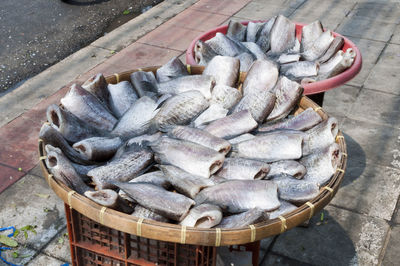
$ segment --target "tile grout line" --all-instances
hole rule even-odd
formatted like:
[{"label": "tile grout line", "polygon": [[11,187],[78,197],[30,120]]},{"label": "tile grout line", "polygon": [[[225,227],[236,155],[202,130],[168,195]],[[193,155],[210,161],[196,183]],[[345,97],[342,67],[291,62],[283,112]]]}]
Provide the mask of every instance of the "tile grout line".
[{"label": "tile grout line", "polygon": [[330,201],[329,205],[335,208],[343,210],[357,214],[362,216],[376,219],[380,219],[384,221],[389,224],[390,221],[384,218],[375,216],[372,216],[368,214],[360,212],[356,210],[353,210],[349,208],[341,206],[339,206],[331,202]]},{"label": "tile grout line", "polygon": [[140,43],[138,44],[146,45],[158,48],[169,50],[178,52],[183,53],[187,52],[186,51],[186,50],[183,51],[171,48],[168,48],[152,44],[142,42],[138,41],[134,42],[136,43]]},{"label": "tile grout line", "polygon": [[266,258],[267,260],[268,254],[273,251],[271,251],[273,246],[277,240],[280,235],[275,235],[277,236],[273,236],[274,238],[268,247],[265,251],[265,253],[259,264],[260,265],[261,265],[265,262]]},{"label": "tile grout line", "polygon": [[292,258],[288,256],[282,254],[278,252],[271,251],[272,256],[273,255],[282,257],[288,259],[297,263],[308,264],[306,265],[314,266],[318,266],[304,261],[299,260],[296,258]]}]

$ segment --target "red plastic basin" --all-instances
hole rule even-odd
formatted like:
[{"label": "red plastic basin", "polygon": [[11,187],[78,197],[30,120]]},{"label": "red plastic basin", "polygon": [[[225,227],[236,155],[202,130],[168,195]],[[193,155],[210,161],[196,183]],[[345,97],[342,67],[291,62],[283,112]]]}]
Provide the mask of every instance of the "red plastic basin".
[{"label": "red plastic basin", "polygon": [[[307,84],[303,84],[304,90],[305,95],[320,93],[339,86],[344,84],[350,80],[358,74],[361,69],[362,65],[362,57],[360,52],[358,48],[350,40],[343,36],[335,32],[332,32],[335,37],[340,36],[344,38],[344,44],[342,50],[345,51],[349,48],[351,48],[355,51],[356,55],[355,59],[351,67],[339,74],[331,78]],[[200,40],[205,41],[212,38],[219,32],[226,34],[228,25],[224,25],[206,32],[200,35],[192,41],[186,52],[186,63],[192,65],[197,65],[194,55],[194,48],[197,41]],[[304,25],[307,24],[296,23],[296,36],[299,41],[301,40],[301,32]],[[249,21],[245,21],[240,23],[244,25],[248,25]],[[252,21],[255,22],[261,22],[259,21]]]}]

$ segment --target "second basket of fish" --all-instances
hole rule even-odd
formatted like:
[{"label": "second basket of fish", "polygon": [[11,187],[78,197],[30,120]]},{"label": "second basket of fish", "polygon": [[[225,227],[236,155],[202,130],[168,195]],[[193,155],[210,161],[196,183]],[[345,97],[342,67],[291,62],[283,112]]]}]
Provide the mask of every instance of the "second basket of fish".
[{"label": "second basket of fish", "polygon": [[124,72],[107,77],[97,74],[81,85],[74,84],[58,105],[50,105],[47,110],[47,122],[41,127],[39,139],[40,164],[49,185],[62,200],[72,208],[91,219],[108,227],[134,235],[162,241],[209,246],[232,245],[252,242],[281,233],[303,223],[328,204],[338,189],[343,177],[347,158],[345,140],[338,127],[338,121],[302,94],[303,90],[300,84],[285,77],[279,78],[276,66],[265,61],[255,61],[248,73],[240,72],[240,62],[231,57],[217,56],[205,67],[184,65],[176,57],[161,67],[151,67]]}]

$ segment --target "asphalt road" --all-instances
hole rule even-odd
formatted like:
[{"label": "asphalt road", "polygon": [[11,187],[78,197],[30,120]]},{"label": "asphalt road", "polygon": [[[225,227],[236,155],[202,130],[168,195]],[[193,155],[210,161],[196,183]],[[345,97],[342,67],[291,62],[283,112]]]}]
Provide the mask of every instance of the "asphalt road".
[{"label": "asphalt road", "polygon": [[26,80],[66,57],[74,52],[87,45],[115,27],[138,15],[146,9],[157,4],[163,0],[57,0],[0,0],[0,97]]}]

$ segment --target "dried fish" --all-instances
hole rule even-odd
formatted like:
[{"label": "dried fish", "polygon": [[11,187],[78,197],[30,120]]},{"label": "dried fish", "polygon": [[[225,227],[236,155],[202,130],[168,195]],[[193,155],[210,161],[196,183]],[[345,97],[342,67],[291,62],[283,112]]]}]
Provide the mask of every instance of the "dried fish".
[{"label": "dried fish", "polygon": [[121,118],[123,115],[138,98],[132,86],[129,81],[122,81],[116,84],[108,84],[108,90],[110,95],[109,102],[110,109],[117,118]]},{"label": "dried fish", "polygon": [[215,227],[218,228],[239,228],[258,223],[264,221],[268,220],[269,218],[268,212],[265,211],[259,208],[254,208],[249,210],[242,213],[224,217],[223,218],[220,223]]},{"label": "dried fish", "polygon": [[140,71],[135,71],[137,72],[133,72],[130,76],[131,82],[138,96],[141,97],[147,96],[153,99],[157,95],[158,89],[157,81],[153,72],[149,71],[150,72]]},{"label": "dried fish", "polygon": [[318,149],[324,148],[330,145],[335,142],[336,137],[338,133],[338,123],[337,119],[333,117],[329,117],[328,119],[320,123],[314,127],[305,132],[307,136],[304,138],[303,149],[303,154],[305,155],[309,154]]},{"label": "dried fish", "polygon": [[232,180],[230,181],[224,182],[208,188],[203,189],[196,197],[195,200],[197,205],[204,203],[208,203],[216,205],[220,207],[225,211],[231,213],[240,213],[257,207],[266,211],[271,211],[277,209],[280,205],[277,195],[277,185],[271,181],[261,180]]},{"label": "dried fish", "polygon": [[61,99],[61,104],[70,112],[85,122],[98,129],[101,130],[111,131],[115,124],[116,124],[117,120],[104,106],[96,97],[76,84],[73,84],[70,89],[68,93]]},{"label": "dried fish", "polygon": [[173,58],[169,60],[166,64],[157,69],[156,74],[157,81],[161,83],[164,82],[183,76],[189,75],[189,73],[186,66],[180,61],[178,57],[173,57]]},{"label": "dried fish", "polygon": [[157,162],[164,164],[170,164],[178,167],[192,174],[208,178],[222,166],[224,161],[224,154],[218,152],[212,149],[190,142],[181,140],[177,140],[166,137],[163,137],[150,144],[150,146],[156,154],[155,158]]},{"label": "dried fish", "polygon": [[248,110],[242,110],[244,111],[237,112],[220,119],[214,121],[204,128],[204,130],[220,138],[229,139],[250,131],[257,127],[257,122],[253,118],[251,114]]},{"label": "dried fish", "polygon": [[259,161],[242,158],[226,158],[222,167],[216,174],[217,175],[226,179],[250,180],[263,179],[268,173],[271,167],[266,163]]},{"label": "dried fish", "polygon": [[206,75],[191,75],[187,76],[183,76],[158,84],[158,94],[170,94],[174,95],[189,91],[197,91],[201,92],[203,96],[207,99],[211,99],[211,92],[216,83],[216,79],[212,76]]},{"label": "dried fish", "polygon": [[201,228],[210,228],[214,226],[219,224],[222,219],[222,213],[221,209],[217,206],[210,204],[202,204],[197,206],[196,206],[190,210],[188,214],[180,223],[180,225]]},{"label": "dried fish", "polygon": [[170,192],[158,186],[152,184],[146,183],[131,183],[113,182],[113,185],[117,186],[124,191],[134,200],[139,204],[144,207],[160,215],[173,220],[177,221],[181,221],[188,213],[191,206],[195,204],[193,200],[182,195],[177,193]]},{"label": "dried fish", "polygon": [[279,73],[276,64],[271,61],[267,60],[256,60],[252,65],[243,83],[243,95],[245,95],[252,92],[257,93],[263,90],[269,90],[273,88],[277,82]]},{"label": "dried fish", "polygon": [[[239,76],[240,62],[238,59],[232,57],[224,56],[215,56],[208,64],[204,70],[202,75],[212,76],[215,80],[215,85],[224,85],[234,87],[236,83]],[[208,94],[203,96],[209,99]],[[209,90],[212,91],[213,87]]]},{"label": "dried fish", "polygon": [[241,92],[237,89],[232,87],[221,85],[216,85],[213,90],[212,92],[212,96],[211,103],[213,103],[220,104],[223,108],[228,109],[232,108],[235,105],[239,102],[242,97],[242,96]]},{"label": "dried fish", "polygon": [[94,137],[85,139],[78,142],[74,143],[73,148],[89,160],[94,161],[105,161],[111,158],[115,154],[118,149],[123,143],[122,139],[118,137],[113,138],[103,137]]},{"label": "dried fish", "polygon": [[270,170],[267,175],[265,179],[270,179],[275,177],[277,176],[286,175],[291,176],[298,179],[302,179],[306,173],[308,171],[307,170],[303,165],[298,162],[294,160],[283,160],[281,161],[277,161],[270,164]]}]

